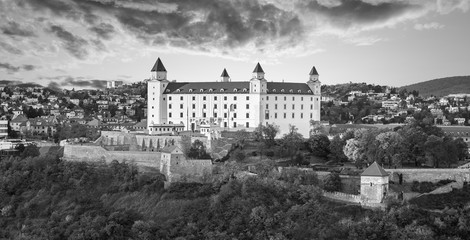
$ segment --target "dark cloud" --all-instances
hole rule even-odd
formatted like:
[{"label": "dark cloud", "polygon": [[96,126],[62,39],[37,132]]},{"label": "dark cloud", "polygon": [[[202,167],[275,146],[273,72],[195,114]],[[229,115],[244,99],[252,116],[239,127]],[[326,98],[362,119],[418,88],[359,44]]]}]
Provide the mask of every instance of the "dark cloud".
[{"label": "dark cloud", "polygon": [[113,26],[109,24],[105,23],[101,23],[101,24],[94,26],[90,27],[89,30],[97,34],[99,37],[107,40],[111,39],[111,38],[115,32],[115,30]]},{"label": "dark cloud", "polygon": [[[23,7],[27,5],[38,11],[49,11],[57,15],[88,23],[87,28],[101,39],[110,40],[116,35],[116,26],[109,24],[109,18],[116,21],[126,30],[147,44],[161,46],[172,46],[200,51],[210,51],[214,48],[219,48],[222,52],[249,44],[253,44],[258,50],[263,51],[265,45],[274,44],[278,47],[287,48],[286,44],[294,45],[305,40],[312,27],[322,23],[306,22],[309,16],[321,16],[323,21],[330,23],[334,26],[346,29],[355,26],[364,26],[388,21],[409,11],[416,10],[419,6],[403,1],[394,1],[374,3],[362,0],[339,0],[334,4],[327,5],[314,0],[297,0],[291,3],[265,0],[235,0],[231,1],[209,0],[130,0],[126,1],[110,0],[25,0],[18,4]],[[88,48],[106,49],[100,42],[90,42],[67,31],[59,26],[52,26],[50,31],[63,40],[65,48],[75,57],[82,59],[88,57]],[[282,6],[289,3],[290,7]],[[316,17],[311,20],[316,21]]]},{"label": "dark cloud", "polygon": [[360,0],[342,0],[339,5],[333,6],[325,6],[315,1],[308,1],[308,0],[299,6],[300,8],[309,10],[316,14],[319,14],[326,17],[331,22],[341,27],[348,27],[352,25],[364,25],[383,22],[403,14],[403,13],[421,8],[421,6],[411,3],[403,1],[384,2],[376,3],[365,2]]},{"label": "dark cloud", "polygon": [[67,77],[62,81],[61,86],[68,86],[84,88],[89,87],[93,88],[97,88],[101,89],[106,87],[107,81],[105,80],[89,79],[91,80],[82,80],[82,78],[78,78],[70,77],[71,76]]},{"label": "dark cloud", "polygon": [[4,49],[7,52],[12,54],[21,55],[23,54],[23,51],[5,42],[0,42],[0,48]]},{"label": "dark cloud", "polygon": [[34,32],[21,27],[17,22],[15,22],[9,21],[6,26],[1,27],[3,34],[8,35],[14,36],[29,37],[35,36]]},{"label": "dark cloud", "polygon": [[37,67],[33,65],[28,65],[16,66],[9,64],[11,63],[6,63],[0,62],[0,69],[4,69],[9,73],[15,73],[21,71],[19,70],[31,71],[35,69]]},{"label": "dark cloud", "polygon": [[87,48],[88,42],[84,39],[78,36],[77,36],[66,30],[62,27],[57,25],[52,25],[50,28],[50,32],[54,33],[56,37],[57,37],[62,40],[64,47],[68,52],[74,56],[79,59],[84,59],[88,56],[88,52]]}]

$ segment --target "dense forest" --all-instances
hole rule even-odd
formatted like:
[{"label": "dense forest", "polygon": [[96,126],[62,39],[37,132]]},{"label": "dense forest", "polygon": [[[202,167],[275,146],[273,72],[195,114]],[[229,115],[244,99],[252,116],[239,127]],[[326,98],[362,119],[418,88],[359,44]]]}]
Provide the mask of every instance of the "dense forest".
[{"label": "dense forest", "polygon": [[442,97],[451,94],[466,93],[470,92],[470,76],[456,76],[454,77],[449,77],[437,79],[421,82],[414,84],[401,87],[400,89],[407,89],[409,92],[414,90],[419,91],[420,95],[425,97],[432,96]]},{"label": "dense forest", "polygon": [[[429,211],[414,205],[402,204],[389,199],[391,206],[384,211],[363,209],[358,206],[350,206],[329,202],[321,198],[320,189],[324,184],[313,175],[294,170],[281,173],[272,170],[272,165],[266,164],[256,167],[260,169],[258,177],[236,178],[239,167],[234,161],[218,166],[213,177],[204,183],[179,183],[163,189],[163,177],[157,173],[140,172],[134,165],[115,162],[110,164],[100,163],[66,162],[51,154],[46,157],[31,157],[3,159],[0,163],[0,238],[13,239],[433,239],[466,239],[470,233],[470,205],[454,204],[451,209]],[[460,191],[470,191],[466,188]]]}]

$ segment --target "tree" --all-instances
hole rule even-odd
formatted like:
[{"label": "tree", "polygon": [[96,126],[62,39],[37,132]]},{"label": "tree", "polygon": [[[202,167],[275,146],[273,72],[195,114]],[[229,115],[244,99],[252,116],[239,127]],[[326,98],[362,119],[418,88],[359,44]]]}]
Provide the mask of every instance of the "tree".
[{"label": "tree", "polygon": [[298,131],[298,129],[293,125],[289,125],[289,133],[284,135],[281,141],[282,143],[282,148],[287,151],[287,156],[290,156],[292,160],[294,157],[298,151],[304,140],[302,135],[296,131]]},{"label": "tree", "polygon": [[310,132],[310,136],[320,134],[326,135],[328,134],[328,130],[327,129],[320,121],[310,120],[310,124],[311,128]]},{"label": "tree", "polygon": [[35,157],[40,155],[39,149],[36,145],[32,144],[28,144],[24,149],[25,150],[21,153],[21,157],[25,158],[28,157]]},{"label": "tree", "polygon": [[265,144],[267,148],[271,147],[275,145],[275,138],[276,136],[279,132],[279,128],[277,125],[269,124],[265,126],[261,124],[254,130],[255,140],[262,142]]},{"label": "tree", "polygon": [[330,154],[328,154],[329,161],[330,160],[337,162],[343,162],[347,161],[347,157],[344,154],[343,149],[346,144],[346,140],[342,139],[339,135],[337,135],[333,137],[333,138],[330,142],[328,149],[329,149]]},{"label": "tree", "polygon": [[434,167],[438,168],[439,166],[440,161],[445,158],[446,153],[444,148],[443,139],[439,137],[434,135],[430,135],[427,139],[424,145],[425,149],[426,158],[432,162],[433,167]]},{"label": "tree", "polygon": [[243,149],[245,145],[246,140],[250,137],[250,133],[245,130],[246,129],[242,129],[235,132],[235,138],[236,142],[241,149]]},{"label": "tree", "polygon": [[195,140],[192,144],[188,154],[187,155],[188,158],[193,159],[211,159],[210,155],[206,152],[206,148],[203,143],[203,142],[199,140]]},{"label": "tree", "polygon": [[322,134],[314,134],[316,135],[311,135],[311,136],[308,141],[308,147],[310,151],[314,155],[318,157],[321,157],[326,158],[330,152],[329,148],[330,144],[330,141],[326,135]]},{"label": "tree", "polygon": [[326,191],[332,192],[335,191],[341,191],[341,179],[338,173],[334,172],[333,172],[329,174],[328,174],[323,181],[323,189]]},{"label": "tree", "polygon": [[378,134],[376,138],[378,142],[378,149],[380,154],[379,156],[386,160],[388,164],[388,166],[392,166],[392,159],[394,159],[395,165],[396,166],[401,166],[401,162],[399,162],[399,160],[403,159],[397,155],[400,155],[403,151],[403,139],[399,133],[390,131],[391,132],[386,132]]}]

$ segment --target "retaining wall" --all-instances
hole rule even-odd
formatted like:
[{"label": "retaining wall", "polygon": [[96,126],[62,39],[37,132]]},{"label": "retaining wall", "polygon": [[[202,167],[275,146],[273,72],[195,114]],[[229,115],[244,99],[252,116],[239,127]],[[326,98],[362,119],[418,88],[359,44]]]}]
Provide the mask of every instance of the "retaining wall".
[{"label": "retaining wall", "polygon": [[470,181],[470,169],[453,169],[384,169],[390,173],[390,180],[397,182],[399,181],[398,174],[403,174],[403,182],[410,182],[417,181],[422,182],[426,181],[431,182],[437,182],[441,180],[454,180],[460,182]]},{"label": "retaining wall", "polygon": [[64,148],[64,152],[63,159],[70,161],[98,161],[103,160],[107,163],[111,163],[114,159],[120,162],[125,161],[130,163],[134,163],[138,165],[143,166],[158,168],[160,167],[160,162],[161,154],[157,152],[128,151],[108,151],[100,146],[86,145],[65,145]]}]

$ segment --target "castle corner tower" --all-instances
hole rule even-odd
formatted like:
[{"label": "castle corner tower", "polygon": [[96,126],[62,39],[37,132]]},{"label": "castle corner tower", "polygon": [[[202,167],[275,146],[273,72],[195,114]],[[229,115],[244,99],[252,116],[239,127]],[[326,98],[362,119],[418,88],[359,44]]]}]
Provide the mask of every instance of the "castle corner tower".
[{"label": "castle corner tower", "polygon": [[159,57],[151,70],[151,77],[149,81],[147,81],[147,112],[147,128],[151,134],[153,130],[152,126],[159,124],[166,123],[167,117],[166,99],[163,95],[164,91],[168,85],[169,81],[167,79],[167,71]]},{"label": "castle corner tower", "polygon": [[227,72],[225,68],[224,69],[220,77],[221,77],[221,81],[224,82],[228,82],[230,81],[230,77]]}]

